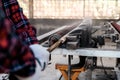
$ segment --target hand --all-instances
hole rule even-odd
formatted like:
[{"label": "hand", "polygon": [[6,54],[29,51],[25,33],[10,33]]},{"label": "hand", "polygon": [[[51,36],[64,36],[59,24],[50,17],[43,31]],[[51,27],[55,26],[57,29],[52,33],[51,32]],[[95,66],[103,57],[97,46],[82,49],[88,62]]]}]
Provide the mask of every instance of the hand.
[{"label": "hand", "polygon": [[46,48],[45,48],[38,44],[34,44],[29,46],[33,52],[34,55],[41,67],[42,72],[46,67],[48,63],[49,59],[49,53]]}]

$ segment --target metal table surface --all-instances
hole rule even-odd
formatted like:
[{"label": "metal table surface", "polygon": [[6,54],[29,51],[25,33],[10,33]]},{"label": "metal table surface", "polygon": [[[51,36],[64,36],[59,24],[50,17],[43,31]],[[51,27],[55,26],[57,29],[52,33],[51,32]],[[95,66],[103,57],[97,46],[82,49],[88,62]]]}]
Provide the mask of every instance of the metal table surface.
[{"label": "metal table surface", "polygon": [[69,49],[71,50],[67,49],[61,48],[57,48],[50,53],[53,55],[77,55],[86,56],[90,56],[103,57],[107,57],[116,58],[120,58],[120,49],[105,49],[91,48],[82,48],[73,50]]}]

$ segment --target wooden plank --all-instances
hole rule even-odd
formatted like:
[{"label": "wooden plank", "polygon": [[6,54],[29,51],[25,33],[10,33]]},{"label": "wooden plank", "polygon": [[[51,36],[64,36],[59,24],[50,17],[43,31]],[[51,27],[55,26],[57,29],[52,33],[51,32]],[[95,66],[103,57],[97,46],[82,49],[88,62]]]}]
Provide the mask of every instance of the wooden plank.
[{"label": "wooden plank", "polygon": [[29,0],[29,18],[32,19],[33,19],[33,0]]}]

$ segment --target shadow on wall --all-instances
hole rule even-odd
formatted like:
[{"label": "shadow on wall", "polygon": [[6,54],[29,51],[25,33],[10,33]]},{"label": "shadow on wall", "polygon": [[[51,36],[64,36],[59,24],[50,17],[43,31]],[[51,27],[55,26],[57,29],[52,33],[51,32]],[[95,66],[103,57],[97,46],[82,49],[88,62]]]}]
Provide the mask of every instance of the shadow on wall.
[{"label": "shadow on wall", "polygon": [[[82,19],[29,19],[31,24],[37,29],[37,36],[41,35],[52,30],[53,30],[62,26],[71,24],[75,22],[82,21]],[[112,21],[117,21],[115,20],[114,20],[110,19],[112,20],[100,19],[93,19],[93,25],[100,25],[101,22]]]}]

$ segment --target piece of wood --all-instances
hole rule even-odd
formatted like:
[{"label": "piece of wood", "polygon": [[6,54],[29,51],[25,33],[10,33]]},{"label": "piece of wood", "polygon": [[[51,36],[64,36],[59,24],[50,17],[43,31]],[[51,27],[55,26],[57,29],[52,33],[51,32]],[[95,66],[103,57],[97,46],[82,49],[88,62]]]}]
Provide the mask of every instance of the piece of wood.
[{"label": "piece of wood", "polygon": [[34,13],[33,8],[33,0],[29,0],[29,18],[32,19],[33,19],[33,14],[34,16],[33,11]]},{"label": "piece of wood", "polygon": [[50,53],[51,52],[56,48],[62,43],[62,40],[58,40],[57,42],[52,45],[52,46],[47,49]]}]

